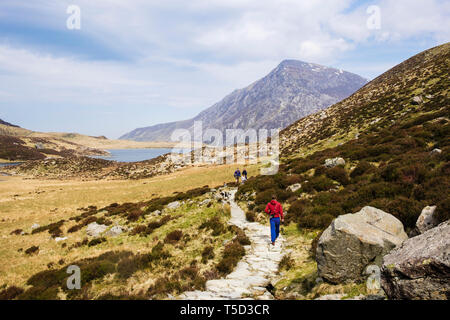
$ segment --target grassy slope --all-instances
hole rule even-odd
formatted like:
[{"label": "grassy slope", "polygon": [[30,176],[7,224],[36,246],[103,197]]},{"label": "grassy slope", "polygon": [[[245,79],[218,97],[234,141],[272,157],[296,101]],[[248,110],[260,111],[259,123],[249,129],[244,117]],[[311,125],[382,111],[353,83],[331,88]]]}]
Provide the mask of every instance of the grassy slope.
[{"label": "grassy slope", "polygon": [[[211,232],[197,229],[200,223],[214,215],[220,208],[216,206],[209,208],[202,208],[185,206],[176,211],[173,215],[181,215],[179,219],[171,221],[147,237],[124,235],[92,247],[85,245],[67,250],[72,245],[83,240],[85,236],[85,227],[74,233],[67,232],[76,223],[67,219],[81,214],[78,208],[85,208],[91,205],[101,208],[113,203],[137,203],[171,195],[175,192],[183,192],[206,185],[215,186],[231,181],[235,166],[222,166],[220,167],[194,167],[162,177],[158,177],[136,181],[61,181],[25,180],[15,177],[2,177],[0,183],[0,257],[2,261],[9,261],[8,265],[0,266],[0,287],[13,285],[26,288],[25,283],[33,275],[48,269],[48,264],[53,263],[52,270],[57,270],[79,259],[94,258],[93,262],[100,262],[99,255],[108,251],[129,251],[135,254],[139,252],[150,252],[157,242],[154,237],[162,241],[169,232],[179,229],[185,234],[191,234],[191,239],[183,250],[173,245],[167,245],[167,249],[176,258],[184,251],[191,252],[181,259],[169,260],[178,263],[173,269],[174,273],[188,266],[195,256],[200,263],[201,257],[200,251],[210,245],[214,247],[215,258],[205,264],[199,263],[198,274],[202,274],[221,259],[223,248],[223,240],[231,238],[233,230],[213,238]],[[103,282],[107,277],[95,284],[89,294],[94,298],[107,292],[119,295],[122,290],[125,295],[136,294],[152,285],[157,278],[155,271],[145,270],[139,272],[125,282],[113,280]],[[14,230],[21,229],[28,233],[32,224],[37,223],[44,226],[63,220],[68,220],[61,227],[64,236],[68,236],[67,247],[63,249],[62,244],[50,239],[50,234],[46,231],[25,236],[11,235]],[[23,251],[33,246],[39,246],[39,255],[26,255]],[[149,217],[144,220],[130,223],[130,228],[139,224],[145,224],[158,219]],[[257,174],[258,167],[248,167],[249,175]],[[117,222],[125,223],[126,219],[118,217]],[[101,217],[104,213],[97,213],[95,217]],[[57,263],[64,258],[62,266]],[[164,292],[170,289],[159,288]]]},{"label": "grassy slope", "polygon": [[[238,197],[249,204],[249,209],[256,214],[262,210],[273,193],[277,194],[287,212],[286,218],[292,243],[304,243],[304,233],[308,230],[319,232],[327,227],[337,215],[358,211],[364,205],[372,205],[393,214],[403,222],[407,231],[412,232],[416,220],[425,205],[438,205],[437,213],[441,221],[449,219],[450,200],[448,196],[450,187],[450,154],[449,132],[450,128],[449,83],[448,71],[450,48],[448,44],[415,56],[370,83],[348,99],[327,109],[329,116],[325,121],[314,121],[321,118],[319,114],[304,118],[284,131],[281,138],[284,160],[277,175],[255,177],[239,188]],[[299,292],[311,298],[318,294],[338,292],[354,295],[363,290],[361,285],[347,287],[324,284],[317,285],[312,281],[315,277],[313,260],[301,259],[296,261],[276,286],[278,296],[283,297],[290,291]],[[326,158],[342,157],[347,162],[345,166],[328,169],[323,166]],[[286,186],[301,182],[302,188],[294,193],[287,191]],[[304,246],[298,245],[292,248],[297,256],[304,256]],[[418,105],[410,103],[415,95],[422,95],[424,101]],[[314,258],[317,236],[311,244],[310,259]],[[442,149],[440,154],[430,153],[435,148]],[[354,139],[354,132],[359,132],[359,139]]]}]

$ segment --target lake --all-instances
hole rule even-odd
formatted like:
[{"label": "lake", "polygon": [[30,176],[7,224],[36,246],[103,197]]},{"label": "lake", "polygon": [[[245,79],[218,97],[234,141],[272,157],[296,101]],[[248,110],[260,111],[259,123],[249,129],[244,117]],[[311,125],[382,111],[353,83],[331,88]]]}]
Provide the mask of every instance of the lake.
[{"label": "lake", "polygon": [[21,164],[23,162],[13,162],[11,163],[0,163],[0,167],[3,167],[8,166]]},{"label": "lake", "polygon": [[105,151],[110,152],[111,156],[92,156],[92,158],[96,158],[121,162],[135,162],[147,160],[152,159],[164,154],[169,153],[173,150],[172,149],[166,148],[148,148],[146,149],[110,149]]}]

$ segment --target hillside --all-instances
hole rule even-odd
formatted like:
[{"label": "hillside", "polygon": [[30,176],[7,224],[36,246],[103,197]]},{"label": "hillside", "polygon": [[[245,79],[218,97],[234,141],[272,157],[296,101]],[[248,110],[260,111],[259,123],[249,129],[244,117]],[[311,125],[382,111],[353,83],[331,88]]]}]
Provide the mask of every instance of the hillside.
[{"label": "hillside", "polygon": [[16,125],[14,125],[10,123],[6,122],[1,119],[0,120],[0,125],[4,125],[12,127],[19,127]]},{"label": "hillside", "polygon": [[210,128],[222,130],[234,128],[239,129],[266,129],[283,128],[300,118],[323,109],[347,97],[368,82],[359,76],[345,71],[295,60],[285,60],[266,76],[245,88],[236,90],[217,103],[202,112],[192,119],[136,129],[124,135],[120,139],[143,141],[170,141],[171,132],[178,128],[192,129],[194,121],[203,121],[203,130]]},{"label": "hillside", "polygon": [[103,136],[97,137],[89,136],[76,133],[39,132],[4,124],[0,124],[0,160],[12,161],[41,160],[50,157],[63,158],[75,156],[108,155],[107,149],[151,148],[170,148],[174,146],[174,143],[162,142],[141,142],[122,140],[111,140]]},{"label": "hillside", "polygon": [[[297,298],[314,298],[325,288],[330,288],[330,284],[314,282],[318,275],[315,265],[316,246],[323,230],[337,217],[349,213],[354,213],[366,206],[371,206],[391,214],[401,222],[410,237],[417,235],[416,222],[425,206],[436,206],[434,217],[436,224],[450,219],[450,171],[450,140],[449,69],[450,45],[446,44],[418,54],[385,73],[345,100],[323,111],[300,120],[282,132],[282,164],[277,175],[252,177],[240,187],[237,196],[248,209],[247,217],[251,220],[262,221],[267,218],[261,213],[274,193],[282,204],[286,213],[286,227],[294,244],[307,229],[320,231],[312,243],[309,259],[290,261],[287,273],[275,287],[276,296],[282,299],[294,293]],[[302,247],[291,246],[293,256],[301,254]],[[365,285],[355,283],[355,289]]]},{"label": "hillside", "polygon": [[423,52],[414,56],[386,72],[375,79],[346,99],[322,111],[303,118],[289,126],[281,132],[280,141],[283,156],[298,154],[333,146],[357,137],[358,133],[373,129],[388,127],[400,119],[405,119],[413,117],[448,106],[449,91],[450,44],[448,43]]}]

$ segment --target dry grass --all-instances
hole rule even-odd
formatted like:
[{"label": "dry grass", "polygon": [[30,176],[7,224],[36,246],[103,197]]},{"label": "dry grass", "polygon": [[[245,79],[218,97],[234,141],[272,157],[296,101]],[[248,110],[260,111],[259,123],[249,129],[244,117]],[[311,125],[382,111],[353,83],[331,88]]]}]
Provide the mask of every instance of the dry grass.
[{"label": "dry grass", "polygon": [[[182,192],[207,185],[214,187],[233,180],[234,165],[193,167],[169,175],[136,181],[80,181],[28,180],[17,177],[1,177],[0,186],[0,260],[9,262],[0,265],[0,286],[4,284],[22,286],[30,276],[46,269],[48,264],[56,263],[62,259],[67,262],[98,255],[109,250],[147,251],[158,242],[153,240],[153,236],[163,240],[166,233],[171,231],[175,228],[183,230],[183,234],[196,223],[200,224],[199,220],[176,220],[157,230],[150,240],[137,236],[125,238],[120,237],[108,239],[108,243],[102,243],[92,247],[82,246],[73,250],[68,250],[71,245],[84,239],[84,230],[73,233],[66,232],[75,222],[65,223],[61,228],[63,233],[69,237],[66,247],[50,239],[50,235],[47,231],[25,236],[11,234],[13,230],[21,229],[27,233],[31,233],[31,227],[35,222],[42,226],[81,214],[77,209],[94,205],[100,208],[112,203],[137,202],[151,199],[155,197],[171,195],[175,192]],[[190,259],[197,255],[201,259],[202,247],[186,250],[176,249]],[[39,254],[28,256],[23,251],[33,246],[39,246]],[[144,280],[130,280],[131,283],[138,287],[148,283],[148,278]],[[256,166],[247,166],[249,176],[258,173]],[[207,240],[207,236],[201,233],[202,241]]]}]

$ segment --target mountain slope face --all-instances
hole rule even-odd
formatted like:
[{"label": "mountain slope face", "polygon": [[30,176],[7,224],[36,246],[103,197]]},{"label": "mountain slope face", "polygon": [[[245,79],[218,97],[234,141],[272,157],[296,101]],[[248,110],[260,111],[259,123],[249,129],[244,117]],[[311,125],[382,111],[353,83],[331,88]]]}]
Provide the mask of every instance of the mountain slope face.
[{"label": "mountain slope face", "polygon": [[285,60],[266,76],[260,80],[243,89],[236,90],[217,103],[202,112],[193,119],[157,125],[149,127],[136,129],[124,135],[121,139],[144,141],[169,141],[173,131],[180,128],[192,129],[194,121],[203,121],[203,129],[211,128],[223,131],[227,129],[247,129],[252,128],[257,130],[263,128],[267,129],[284,128],[300,118],[323,109],[347,97],[367,83],[366,80],[357,75],[340,70],[294,60]]},{"label": "mountain slope face", "polygon": [[10,123],[6,122],[1,119],[0,120],[0,124],[3,125],[4,125],[12,127],[19,127],[16,125],[14,125]]},{"label": "mountain slope face", "polygon": [[[417,235],[416,223],[425,206],[436,206],[433,216],[436,224],[450,220],[450,113],[449,78],[450,44],[445,44],[415,56],[379,77],[348,99],[317,114],[304,118],[282,132],[282,160],[277,174],[251,177],[239,187],[236,197],[249,208],[247,215],[261,221],[267,219],[262,212],[274,193],[286,212],[284,230],[297,230],[298,234],[290,233],[293,239],[300,239],[306,230],[324,231],[335,218],[341,215],[360,211],[363,207],[368,206],[383,210],[400,220],[409,236]],[[289,293],[301,294],[304,298],[317,298],[317,294],[323,290],[322,284],[314,284],[318,272],[314,265],[308,273],[298,259],[293,259],[292,266],[274,286],[273,295],[279,299],[285,299]],[[420,281],[416,291],[434,297],[424,281]],[[310,253],[311,260],[315,259],[317,245],[321,232],[312,242]],[[448,284],[448,277],[440,273],[435,279],[436,283]],[[292,257],[301,256],[301,246],[292,246]],[[424,262],[419,256],[411,254],[411,260]],[[361,263],[348,256],[349,263]]]},{"label": "mountain slope face", "polygon": [[357,137],[358,133],[370,128],[382,128],[390,125],[399,119],[403,119],[443,107],[448,106],[449,96],[450,42],[416,55],[391,69],[375,79],[346,99],[324,110],[301,119],[283,130],[280,137],[281,153],[285,156],[311,152],[329,146],[333,146]]}]

